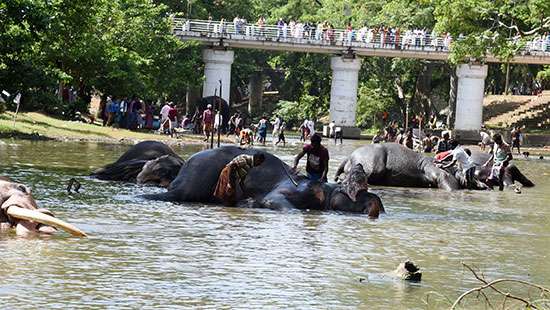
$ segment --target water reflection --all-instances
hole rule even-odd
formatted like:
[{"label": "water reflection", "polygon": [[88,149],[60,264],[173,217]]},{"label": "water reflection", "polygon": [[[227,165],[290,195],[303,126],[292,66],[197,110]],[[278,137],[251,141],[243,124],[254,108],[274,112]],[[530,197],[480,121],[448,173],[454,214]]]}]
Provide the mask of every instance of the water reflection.
[{"label": "water reflection", "polygon": [[[538,186],[523,190],[523,194],[463,191],[450,193],[431,189],[408,189],[381,187],[374,189],[384,202],[388,214],[375,221],[359,215],[297,211],[286,212],[240,208],[225,208],[213,205],[155,202],[140,200],[136,195],[163,191],[157,188],[94,180],[85,177],[91,170],[116,159],[128,147],[80,143],[6,141],[0,148],[0,175],[8,175],[32,186],[39,203],[91,234],[88,239],[76,239],[62,233],[50,238],[23,239],[10,235],[0,236],[0,306],[13,308],[60,307],[210,307],[334,308],[355,307],[384,309],[423,308],[426,294],[432,290],[453,298],[476,283],[459,263],[463,261],[482,267],[487,277],[512,277],[548,284],[550,273],[546,265],[550,241],[548,179],[550,164],[546,161],[518,161],[518,165]],[[411,286],[386,275],[407,257],[423,267],[423,282]],[[351,143],[331,148],[331,172],[335,171],[339,162],[358,145]],[[67,194],[66,183],[72,176],[78,178],[82,184],[81,194]],[[277,149],[277,155],[290,164],[297,146]],[[177,147],[184,159],[202,147]]]}]

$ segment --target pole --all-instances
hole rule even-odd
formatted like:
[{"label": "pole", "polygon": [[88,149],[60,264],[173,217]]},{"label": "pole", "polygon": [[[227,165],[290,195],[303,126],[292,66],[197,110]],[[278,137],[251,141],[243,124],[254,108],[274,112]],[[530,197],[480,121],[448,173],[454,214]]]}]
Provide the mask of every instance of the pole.
[{"label": "pole", "polygon": [[220,94],[218,98],[218,111],[219,115],[217,133],[217,146],[219,149],[220,145],[220,138],[222,122],[221,105],[222,87],[222,81],[220,78],[219,82],[220,86]]},{"label": "pole", "polygon": [[[213,127],[215,126],[212,126],[210,136],[210,148],[213,149],[214,134],[212,130],[214,129]],[[216,99],[217,93],[217,89],[216,87],[214,96]],[[215,115],[214,116],[215,118]],[[215,122],[215,119],[214,120]]]},{"label": "pole", "polygon": [[508,61],[506,64],[506,71],[505,88],[505,95],[508,95],[509,83],[510,67],[510,65]]}]

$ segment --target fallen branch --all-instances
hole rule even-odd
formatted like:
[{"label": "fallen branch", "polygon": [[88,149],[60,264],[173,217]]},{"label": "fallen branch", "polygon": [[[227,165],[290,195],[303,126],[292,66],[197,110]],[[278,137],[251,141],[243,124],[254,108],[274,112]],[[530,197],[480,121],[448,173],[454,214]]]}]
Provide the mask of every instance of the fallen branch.
[{"label": "fallen branch", "polygon": [[483,296],[491,308],[493,307],[483,290],[490,288],[494,291],[503,296],[504,296],[503,307],[504,307],[507,299],[513,299],[521,302],[525,304],[525,306],[534,309],[538,309],[534,303],[526,299],[519,296],[514,295],[509,292],[505,292],[495,286],[496,284],[503,283],[516,283],[535,288],[539,289],[543,295],[546,293],[550,293],[550,289],[533,283],[521,280],[509,279],[502,278],[491,281],[487,281],[484,277],[479,275],[468,264],[462,263],[464,267],[465,267],[472,272],[476,279],[483,283],[484,285],[471,289],[467,291],[458,297],[456,301],[451,305],[451,310],[456,308],[465,297],[473,293],[477,292]]}]

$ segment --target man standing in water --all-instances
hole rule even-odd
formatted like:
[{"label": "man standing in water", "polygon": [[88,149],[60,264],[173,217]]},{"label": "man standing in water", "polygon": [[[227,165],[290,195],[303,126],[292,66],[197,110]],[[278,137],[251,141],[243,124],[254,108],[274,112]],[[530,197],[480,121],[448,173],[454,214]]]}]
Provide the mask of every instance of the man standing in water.
[{"label": "man standing in water", "polygon": [[227,206],[235,206],[238,200],[237,186],[238,184],[243,192],[244,188],[244,181],[251,168],[261,165],[264,162],[265,158],[264,154],[258,153],[253,155],[242,154],[237,156],[226,165],[221,172],[214,192],[214,196],[221,200]]},{"label": "man standing in water", "polygon": [[300,153],[296,157],[294,161],[294,165],[293,170],[297,171],[296,170],[299,162],[302,157],[307,154],[307,158],[306,169],[307,175],[310,180],[325,182],[327,181],[327,177],[329,166],[328,167],[329,157],[329,152],[325,147],[321,145],[322,137],[318,134],[313,134],[310,139],[312,144],[305,145]]},{"label": "man standing in water", "polygon": [[483,166],[487,166],[493,160],[493,164],[489,178],[489,181],[497,181],[499,185],[499,190],[502,191],[504,187],[503,180],[505,169],[513,158],[511,150],[509,145],[503,141],[502,136],[498,133],[493,135],[493,139],[494,143],[491,150],[491,156]]}]

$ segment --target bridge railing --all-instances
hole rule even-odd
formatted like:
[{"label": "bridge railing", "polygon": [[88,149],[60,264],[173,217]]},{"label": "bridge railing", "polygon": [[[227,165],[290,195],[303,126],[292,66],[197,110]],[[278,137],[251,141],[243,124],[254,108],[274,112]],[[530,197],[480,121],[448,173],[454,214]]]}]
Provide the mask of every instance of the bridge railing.
[{"label": "bridge railing", "polygon": [[[382,32],[366,27],[349,31],[345,29],[326,29],[319,31],[315,25],[308,29],[301,26],[290,27],[289,24],[285,27],[274,25],[241,24],[232,22],[222,21],[192,20],[173,18],[174,33],[179,34],[197,36],[206,36],[212,38],[220,38],[236,40],[257,41],[268,41],[284,43],[315,45],[371,48],[395,49],[402,50],[420,50],[442,52],[448,52],[453,39],[450,35],[440,36],[418,30],[405,30],[401,32]],[[550,43],[547,38],[528,41],[519,52],[520,55],[533,55],[550,56]]]}]

